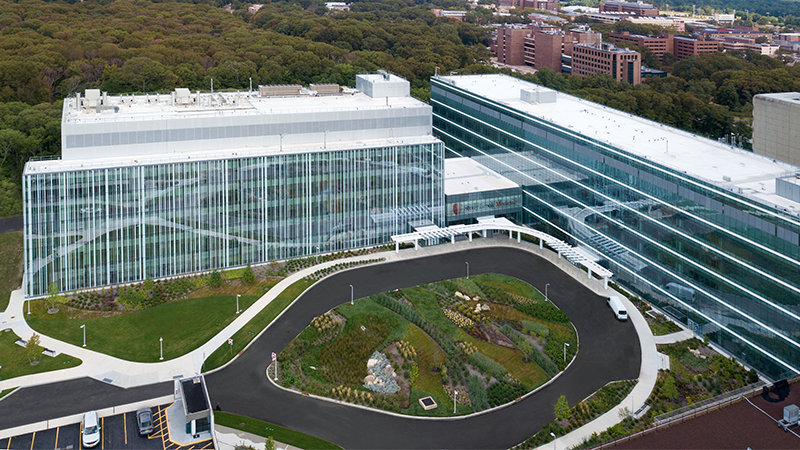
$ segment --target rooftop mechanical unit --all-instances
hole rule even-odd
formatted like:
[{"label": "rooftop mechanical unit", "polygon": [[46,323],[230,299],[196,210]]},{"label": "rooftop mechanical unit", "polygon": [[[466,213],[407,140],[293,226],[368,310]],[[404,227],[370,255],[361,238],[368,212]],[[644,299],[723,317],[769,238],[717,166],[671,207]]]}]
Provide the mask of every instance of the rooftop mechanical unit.
[{"label": "rooftop mechanical unit", "polygon": [[303,89],[301,85],[296,84],[294,85],[259,85],[259,95],[263,97],[286,96],[294,96],[299,95],[301,90]]}]

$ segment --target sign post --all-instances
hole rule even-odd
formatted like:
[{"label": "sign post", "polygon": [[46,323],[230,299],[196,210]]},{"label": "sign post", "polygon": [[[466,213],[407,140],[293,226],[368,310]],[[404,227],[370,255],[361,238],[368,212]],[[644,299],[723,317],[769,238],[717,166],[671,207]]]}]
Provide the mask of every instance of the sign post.
[{"label": "sign post", "polygon": [[277,356],[275,352],[272,352],[271,356],[275,367],[275,371],[274,380],[277,381],[277,371],[278,369]]},{"label": "sign post", "polygon": [[230,347],[230,353],[232,356],[232,350],[233,340],[234,339],[230,338],[228,339],[228,343]]}]

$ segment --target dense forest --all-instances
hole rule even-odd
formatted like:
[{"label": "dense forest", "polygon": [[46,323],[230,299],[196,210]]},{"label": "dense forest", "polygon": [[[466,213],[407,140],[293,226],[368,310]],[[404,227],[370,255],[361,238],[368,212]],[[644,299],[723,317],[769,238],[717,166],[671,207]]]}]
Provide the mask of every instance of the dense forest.
[{"label": "dense forest", "polygon": [[[441,72],[475,73],[506,72],[489,64],[490,29],[435,16],[429,11],[434,5],[416,0],[353,1],[350,11],[329,13],[321,0],[279,1],[267,4],[254,15],[247,12],[248,3],[233,2],[233,13],[221,8],[222,0],[186,2],[130,0],[67,2],[32,0],[0,0],[0,218],[21,213],[21,173],[26,160],[60,154],[61,99],[91,87],[112,93],[172,91],[176,86],[208,91],[213,77],[215,89],[244,90],[259,84],[329,82],[353,86],[356,74],[385,69],[410,80],[414,97],[429,99],[429,80],[438,66]],[[753,94],[800,89],[800,72],[779,60],[749,53],[737,55],[706,55],[677,62],[648,60],[672,72],[675,77],[652,79],[636,88],[603,75],[581,78],[541,70],[534,75],[514,75],[674,126],[716,138],[733,136],[737,143],[748,144]],[[468,9],[464,0],[434,0],[436,7]],[[631,25],[617,24],[614,29]]]}]

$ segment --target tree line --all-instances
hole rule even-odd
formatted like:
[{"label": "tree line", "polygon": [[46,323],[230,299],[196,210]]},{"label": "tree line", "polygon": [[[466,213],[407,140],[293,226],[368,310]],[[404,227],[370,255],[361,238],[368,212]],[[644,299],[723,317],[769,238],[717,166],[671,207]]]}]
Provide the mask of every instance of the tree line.
[{"label": "tree line", "polygon": [[[209,90],[213,78],[215,89],[246,90],[259,84],[330,83],[353,86],[356,74],[385,69],[410,80],[412,95],[425,101],[429,100],[429,80],[438,67],[441,72],[475,73],[512,72],[489,65],[489,29],[432,15],[431,7],[469,9],[464,0],[434,0],[436,4],[405,0],[363,0],[350,3],[350,11],[329,13],[321,0],[281,1],[265,4],[255,15],[246,12],[247,3],[235,2],[232,14],[219,7],[221,0],[188,2],[132,0],[91,0],[75,3],[36,0],[0,1],[0,218],[21,213],[21,174],[25,163],[32,157],[60,154],[60,123],[62,99],[91,87],[112,93],[168,92],[179,86],[195,90]],[[581,78],[542,70],[532,75],[514,75],[609,106],[714,138],[733,135],[737,142],[748,143],[753,94],[798,90],[798,70],[779,60],[749,53],[737,55],[702,55],[667,66],[675,76],[663,79],[651,79],[636,88],[602,75]],[[655,32],[659,30],[635,29],[631,32]],[[633,24],[617,24],[618,31]]]}]

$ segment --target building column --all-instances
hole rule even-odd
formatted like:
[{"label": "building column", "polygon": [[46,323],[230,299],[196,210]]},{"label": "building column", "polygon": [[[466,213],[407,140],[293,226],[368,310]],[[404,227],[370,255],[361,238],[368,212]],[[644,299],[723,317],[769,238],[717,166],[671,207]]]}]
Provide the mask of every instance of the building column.
[{"label": "building column", "polygon": [[541,238],[539,238],[539,247],[541,251],[543,248],[543,239]]},{"label": "building column", "polygon": [[451,235],[450,239],[451,243],[451,244],[455,244],[455,235]]},{"label": "building column", "polygon": [[517,243],[520,243],[521,241],[521,231],[518,231],[517,234]]},{"label": "building column", "polygon": [[414,242],[415,247],[415,251],[419,249],[418,240],[419,239],[415,239]]},{"label": "building column", "polygon": [[396,253],[399,253],[399,241],[396,241]]},{"label": "building column", "polygon": [[608,288],[608,277],[603,277],[604,283],[604,289],[607,290]]},{"label": "building column", "polygon": [[591,268],[589,268],[587,267],[588,278],[592,279],[592,272]]},{"label": "building column", "polygon": [[468,232],[469,240],[469,242],[472,242],[472,232],[470,232],[472,231]]}]

